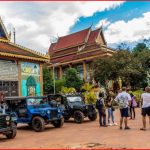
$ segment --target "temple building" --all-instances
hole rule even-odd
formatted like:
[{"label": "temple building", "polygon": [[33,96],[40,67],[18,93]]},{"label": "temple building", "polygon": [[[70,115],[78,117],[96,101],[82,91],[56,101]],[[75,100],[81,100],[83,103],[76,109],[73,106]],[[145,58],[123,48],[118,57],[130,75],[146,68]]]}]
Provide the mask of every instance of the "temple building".
[{"label": "temple building", "polygon": [[4,25],[0,17],[0,91],[4,91],[7,97],[8,96],[17,96],[38,95],[42,95],[43,93],[43,80],[42,67],[45,62],[49,61],[49,57],[47,55],[41,54],[37,52],[11,42],[9,34],[8,34]]},{"label": "temple building", "polygon": [[116,52],[115,51],[107,46],[103,32],[102,28],[99,28],[93,31],[91,27],[81,31],[71,34],[64,36],[58,38],[57,42],[51,44],[49,49],[49,53],[51,57],[51,63],[53,63],[49,66],[55,70],[55,74],[57,78],[62,78],[63,75],[68,67],[71,67],[76,68],[81,78],[85,80],[86,81],[91,81],[92,79],[92,74],[93,72],[91,68],[91,64],[96,58],[103,57],[112,56],[112,54]]}]

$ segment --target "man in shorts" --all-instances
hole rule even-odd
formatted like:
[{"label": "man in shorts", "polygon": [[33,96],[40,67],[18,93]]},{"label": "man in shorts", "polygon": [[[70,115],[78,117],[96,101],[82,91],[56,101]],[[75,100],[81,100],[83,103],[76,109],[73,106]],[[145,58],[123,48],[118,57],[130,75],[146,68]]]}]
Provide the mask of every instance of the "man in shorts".
[{"label": "man in shorts", "polygon": [[124,129],[126,130],[131,128],[129,127],[128,126],[127,117],[129,117],[128,110],[129,105],[130,107],[131,102],[131,98],[130,93],[129,95],[126,91],[126,89],[124,86],[122,89],[122,92],[118,93],[118,94],[115,99],[116,102],[118,102],[120,110],[121,117],[120,120],[120,129],[122,129],[122,125],[124,120],[125,128]]},{"label": "man in shorts", "polygon": [[144,92],[141,96],[142,104],[142,115],[143,127],[139,129],[142,130],[146,130],[146,115],[149,116],[149,124],[150,122],[150,87],[146,87],[145,90],[145,94]]}]

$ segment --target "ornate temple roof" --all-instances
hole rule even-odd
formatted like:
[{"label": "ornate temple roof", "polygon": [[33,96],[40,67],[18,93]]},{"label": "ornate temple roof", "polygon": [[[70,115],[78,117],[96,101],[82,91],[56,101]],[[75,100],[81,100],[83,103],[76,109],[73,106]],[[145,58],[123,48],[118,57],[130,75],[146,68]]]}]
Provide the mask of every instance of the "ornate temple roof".
[{"label": "ornate temple roof", "polygon": [[54,48],[56,50],[62,49],[74,46],[79,45],[84,43],[87,37],[89,32],[90,32],[90,28],[87,28],[87,29],[71,34],[64,36],[59,38]]},{"label": "ornate temple roof", "polygon": [[38,52],[22,46],[14,43],[10,42],[10,38],[3,23],[1,17],[0,20],[0,56],[5,57],[17,58],[29,60],[39,61],[46,62],[44,61],[49,61],[49,56]]},{"label": "ornate temple roof", "polygon": [[85,29],[75,33],[64,36],[59,38],[57,42],[51,44],[49,50],[49,51],[51,58],[51,62],[54,63],[59,63],[64,64],[72,62],[76,62],[76,61],[93,59],[97,57],[104,56],[111,56],[115,51],[112,49],[107,47],[107,43],[106,43],[102,29],[103,28],[99,28],[97,29],[92,31],[91,27],[86,29]]}]

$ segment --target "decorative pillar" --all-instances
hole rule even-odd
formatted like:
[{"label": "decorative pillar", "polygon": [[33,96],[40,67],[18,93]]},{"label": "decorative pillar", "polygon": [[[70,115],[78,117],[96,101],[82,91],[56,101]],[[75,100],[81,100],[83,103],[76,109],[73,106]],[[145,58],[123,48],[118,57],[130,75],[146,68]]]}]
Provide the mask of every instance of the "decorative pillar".
[{"label": "decorative pillar", "polygon": [[87,78],[87,70],[85,61],[83,61],[83,65],[84,77],[85,82]]},{"label": "decorative pillar", "polygon": [[59,66],[59,79],[62,79],[63,72],[62,71],[62,66]]},{"label": "decorative pillar", "polygon": [[43,95],[43,67],[41,63],[40,66],[40,81],[41,93],[40,95]]},{"label": "decorative pillar", "polygon": [[21,76],[21,61],[18,61],[18,90],[19,96],[22,96],[22,86],[21,79],[22,81]]}]

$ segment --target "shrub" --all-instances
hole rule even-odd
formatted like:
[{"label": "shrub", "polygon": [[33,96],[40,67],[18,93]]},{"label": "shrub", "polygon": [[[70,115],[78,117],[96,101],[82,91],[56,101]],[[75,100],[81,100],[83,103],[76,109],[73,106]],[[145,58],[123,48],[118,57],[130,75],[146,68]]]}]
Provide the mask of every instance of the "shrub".
[{"label": "shrub", "polygon": [[92,92],[87,93],[87,92],[83,94],[85,98],[85,102],[88,104],[91,104],[96,103],[96,95]]},{"label": "shrub", "polygon": [[61,90],[65,83],[65,79],[59,79],[61,80],[56,80],[55,83],[56,93],[59,93]]},{"label": "shrub", "polygon": [[141,90],[137,90],[132,92],[135,97],[136,97],[136,101],[139,102],[141,99],[141,94],[145,91]]},{"label": "shrub", "polygon": [[75,89],[71,87],[72,88],[68,88],[63,86],[64,87],[62,87],[60,92],[65,94],[66,93],[76,93],[76,90]]}]

